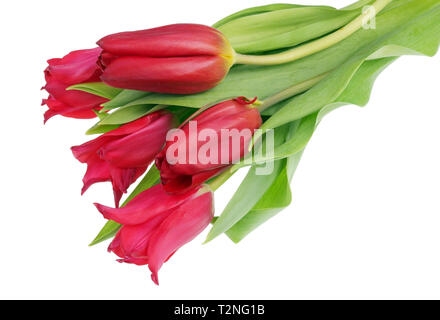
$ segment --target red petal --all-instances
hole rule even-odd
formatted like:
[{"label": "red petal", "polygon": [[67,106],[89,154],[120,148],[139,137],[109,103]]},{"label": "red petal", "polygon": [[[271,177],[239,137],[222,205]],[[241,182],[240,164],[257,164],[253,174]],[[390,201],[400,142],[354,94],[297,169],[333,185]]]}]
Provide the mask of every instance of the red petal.
[{"label": "red petal", "polygon": [[149,268],[152,273],[152,280],[158,285],[158,272],[165,261],[171,254],[193,239],[208,226],[213,217],[214,212],[213,207],[213,196],[212,192],[207,192],[183,204],[179,207],[168,217],[164,221],[154,232],[150,239],[147,251],[147,255],[149,259]]},{"label": "red petal", "polygon": [[115,140],[104,145],[100,150],[100,157],[118,167],[131,167],[148,166],[154,159],[157,154],[162,148],[165,142],[167,133],[173,126],[173,118],[172,114],[167,113],[153,121],[143,128],[135,132],[120,139]]},{"label": "red petal", "polygon": [[103,161],[95,160],[97,161],[92,161],[88,163],[86,173],[83,179],[83,183],[84,185],[82,189],[81,194],[83,194],[87,191],[90,186],[96,183],[100,182],[111,181],[110,169],[110,165]]},{"label": "red petal", "polygon": [[129,32],[116,33],[105,37],[98,41],[98,45],[106,51],[116,55],[135,56],[164,57],[174,57],[204,55],[218,55],[230,49],[224,36],[217,30],[207,26],[195,24],[173,24],[152,29]]},{"label": "red petal", "polygon": [[79,83],[99,81],[99,70],[97,64],[98,59],[101,52],[101,48],[92,49],[73,51],[61,59],[52,59],[48,61],[49,65],[46,72],[59,81],[67,85],[71,85]]},{"label": "red petal", "polygon": [[95,204],[99,212],[107,219],[112,220],[125,225],[136,225],[147,221],[165,212],[171,211],[183,203],[192,199],[200,188],[193,189],[186,193],[175,195],[171,195],[165,192],[162,185],[156,185],[144,191],[137,196],[125,206],[121,208],[113,208],[104,206],[99,204]]},{"label": "red petal", "polygon": [[115,59],[106,68],[101,78],[104,82],[111,86],[119,88],[158,92],[163,93],[186,94],[201,92],[212,88],[222,81],[229,69],[230,65],[228,60],[221,56],[206,56],[163,58],[157,58],[133,56],[128,56]]}]

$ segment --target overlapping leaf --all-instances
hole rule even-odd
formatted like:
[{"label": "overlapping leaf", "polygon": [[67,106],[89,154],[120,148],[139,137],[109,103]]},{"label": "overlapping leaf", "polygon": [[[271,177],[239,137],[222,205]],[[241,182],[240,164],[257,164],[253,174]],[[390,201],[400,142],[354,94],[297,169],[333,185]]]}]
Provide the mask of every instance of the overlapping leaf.
[{"label": "overlapping leaf", "polygon": [[330,7],[307,6],[288,9],[279,10],[238,18],[223,25],[218,28],[222,33],[226,34],[231,44],[238,53],[254,53],[275,50],[282,48],[292,47],[325,35],[340,28],[352,20],[361,13],[361,8],[350,10],[340,10]]}]

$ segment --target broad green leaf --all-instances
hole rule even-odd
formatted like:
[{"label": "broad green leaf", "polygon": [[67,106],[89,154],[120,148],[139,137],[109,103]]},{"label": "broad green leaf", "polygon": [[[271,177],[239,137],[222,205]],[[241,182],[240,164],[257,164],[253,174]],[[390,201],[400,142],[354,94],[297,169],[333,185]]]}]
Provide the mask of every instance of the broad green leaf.
[{"label": "broad green leaf", "polygon": [[[285,159],[276,161],[281,165],[281,169],[273,173],[276,177],[272,182],[270,186],[261,197],[254,202],[254,207],[247,213],[229,229],[225,232],[230,239],[237,243],[243,239],[248,234],[275,215],[290,204],[291,200],[290,182],[304,150],[302,150]],[[296,134],[301,133],[301,126],[298,121],[291,124],[288,130],[284,131],[285,137],[285,141],[290,141]],[[313,120],[313,127],[315,127],[316,116]]]},{"label": "broad green leaf", "polygon": [[289,158],[282,161],[285,161],[284,167],[274,182],[267,190],[254,207],[240,220],[231,228],[225,233],[233,242],[238,243],[250,233],[271,218],[280,212],[290,204],[292,199],[290,188],[290,179],[293,174],[292,169],[295,170],[302,155],[302,151]]},{"label": "broad green leaf", "polygon": [[147,92],[133,90],[122,90],[120,93],[111,100],[103,104],[103,108],[100,112],[105,112],[112,109],[122,107],[126,105],[132,101],[148,95],[149,94],[151,93]]},{"label": "broad green leaf", "polygon": [[[210,241],[230,228],[252,209],[259,199],[271,185],[283,168],[283,160],[273,162],[273,169],[271,175],[261,174],[262,167],[258,165],[252,166],[236,192],[220,216],[215,222],[207,237],[206,242]],[[278,145],[284,142],[290,126],[284,126],[275,131],[274,144]]]},{"label": "broad green leaf", "polygon": [[214,28],[218,28],[229,22],[237,19],[243,17],[274,11],[295,8],[300,7],[304,7],[303,5],[285,4],[271,4],[269,5],[259,6],[246,9],[237,12],[228,16],[217,22],[213,25]]},{"label": "broad green leaf", "polygon": [[100,111],[94,110],[93,111],[95,114],[99,119],[99,120],[103,120],[107,115],[108,114],[102,113],[98,112]]},{"label": "broad green leaf", "polygon": [[84,83],[73,85],[66,89],[69,90],[77,90],[87,92],[108,99],[112,99],[116,97],[122,90],[117,88],[111,87],[107,85],[102,82],[94,82],[92,83]]},{"label": "broad green leaf", "polygon": [[361,9],[351,10],[340,10],[330,7],[319,7],[302,7],[273,11],[244,17],[236,19],[225,24],[218,28],[222,33],[226,34],[229,41],[235,50],[240,53],[255,53],[274,50],[291,47],[310,41],[334,31],[340,28],[355,18],[361,13]]},{"label": "broad green leaf", "polygon": [[250,153],[248,157],[246,157],[239,163],[234,165],[230,170],[235,171],[241,168],[250,165],[261,163],[268,161],[283,159],[302,151],[305,147],[314,133],[317,121],[318,113],[313,114],[292,123],[295,128],[295,134],[290,137],[283,143],[276,146],[272,152],[266,152],[264,147],[260,148],[265,152],[260,152],[254,154]]},{"label": "broad green leaf", "polygon": [[100,121],[99,125],[111,125],[122,124],[130,122],[142,117],[154,111],[154,105],[135,105],[132,106],[120,108],[116,110]]},{"label": "broad green leaf", "polygon": [[101,134],[111,131],[118,128],[121,125],[99,125],[99,122],[93,126],[86,131],[86,135],[90,135]]},{"label": "broad green leaf", "polygon": [[90,135],[99,134],[105,133],[115,129],[119,127],[119,125],[100,125],[100,121],[101,121],[109,115],[105,113],[101,113],[98,111],[94,111],[98,118],[99,118],[99,122],[92,127],[86,131],[86,135]]},{"label": "broad green leaf", "polygon": [[99,121],[85,132],[88,135],[99,134],[108,132],[117,128],[121,125],[135,120],[141,118],[149,113],[154,111],[154,105],[133,105],[135,106],[124,107],[120,108],[112,113],[99,113]]},{"label": "broad green leaf", "polygon": [[[136,196],[142,192],[157,184],[159,181],[159,172],[154,164],[150,169],[135,189],[127,198],[121,206],[122,207],[124,206]],[[93,241],[91,242],[89,246],[92,246],[111,238],[116,234],[119,229],[120,229],[121,225],[114,221],[109,220],[100,231]]]},{"label": "broad green leaf", "polygon": [[390,64],[397,59],[395,57],[370,60],[363,63],[351,80],[346,88],[336,101],[326,106],[319,111],[291,123],[297,126],[295,133],[282,144],[276,146],[273,153],[268,154],[264,153],[258,154],[251,154],[239,163],[233,166],[233,171],[245,166],[257,163],[285,158],[295,154],[303,150],[314,133],[316,125],[324,115],[338,107],[348,104],[354,104],[360,106],[366,105],[369,99],[374,82],[380,73]]},{"label": "broad green leaf", "polygon": [[254,206],[258,202],[259,198],[263,196],[266,190],[272,185],[273,181],[277,178],[278,174],[282,168],[283,160],[274,162],[274,169],[272,175],[257,175],[258,166],[251,167],[247,175],[219,218],[215,222],[207,237],[205,242],[209,242],[221,234],[228,230],[245,216]]},{"label": "broad green leaf", "polygon": [[[437,51],[440,38],[440,26],[438,22],[440,18],[440,1],[436,0],[416,1],[402,1],[393,4],[397,7],[388,10],[382,15],[377,18],[377,29],[375,33],[379,35],[374,41],[363,46],[349,57],[347,61],[333,71],[323,80],[307,92],[291,99],[263,125],[263,129],[273,128],[306,116],[321,109],[335,100],[345,89],[364,61],[371,57],[376,58],[394,56],[410,52],[417,52],[428,55],[433,55]],[[372,30],[363,30],[354,35],[358,35]],[[393,50],[386,50],[382,48],[388,48]],[[395,5],[400,2],[399,6]]]},{"label": "broad green leaf", "polygon": [[342,8],[346,10],[351,10],[361,8],[368,5],[372,4],[375,0],[361,0]]}]

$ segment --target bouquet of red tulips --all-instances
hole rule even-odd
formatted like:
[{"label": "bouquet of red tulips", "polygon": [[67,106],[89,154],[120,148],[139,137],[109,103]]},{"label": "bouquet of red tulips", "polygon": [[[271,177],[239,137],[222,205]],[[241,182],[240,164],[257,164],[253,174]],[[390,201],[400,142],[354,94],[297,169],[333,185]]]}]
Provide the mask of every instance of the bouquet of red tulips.
[{"label": "bouquet of red tulips", "polygon": [[[276,4],[245,9],[220,20],[213,27],[195,24],[176,24],[151,29],[113,34],[100,39],[96,48],[71,52],[62,58],[48,60],[45,90],[50,94],[43,102],[48,108],[44,115],[45,122],[56,115],[80,119],[97,118],[97,123],[86,132],[97,137],[71,149],[75,158],[87,165],[82,193],[96,182],[112,182],[115,206],[94,205],[107,221],[91,245],[113,238],[108,249],[119,257],[119,261],[139,265],[148,265],[154,282],[158,285],[158,270],[181,247],[193,239],[212,223],[207,242],[224,233],[236,243],[291,203],[290,182],[304,150],[323,116],[338,107],[348,104],[363,106],[367,103],[374,81],[380,72],[400,56],[406,54],[435,55],[440,41],[440,0],[361,0],[341,10],[328,6]],[[222,213],[215,217],[213,207],[214,191],[227,181],[236,171],[250,166],[247,175]],[[131,185],[140,180],[139,184],[121,205],[121,199]]]}]

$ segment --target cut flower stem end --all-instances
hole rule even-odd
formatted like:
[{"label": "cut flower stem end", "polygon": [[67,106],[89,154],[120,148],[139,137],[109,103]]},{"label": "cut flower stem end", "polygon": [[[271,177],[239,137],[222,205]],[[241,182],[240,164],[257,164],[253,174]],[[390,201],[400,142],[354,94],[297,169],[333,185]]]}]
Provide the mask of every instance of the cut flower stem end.
[{"label": "cut flower stem end", "polygon": [[281,53],[268,55],[244,55],[237,53],[235,55],[235,63],[238,64],[265,65],[276,65],[291,62],[313,54],[328,48],[347,38],[363,27],[364,22],[372,19],[389,4],[394,0],[378,0],[371,6],[370,10],[366,10],[359,16],[342,28],[324,37],[306,44]]}]

